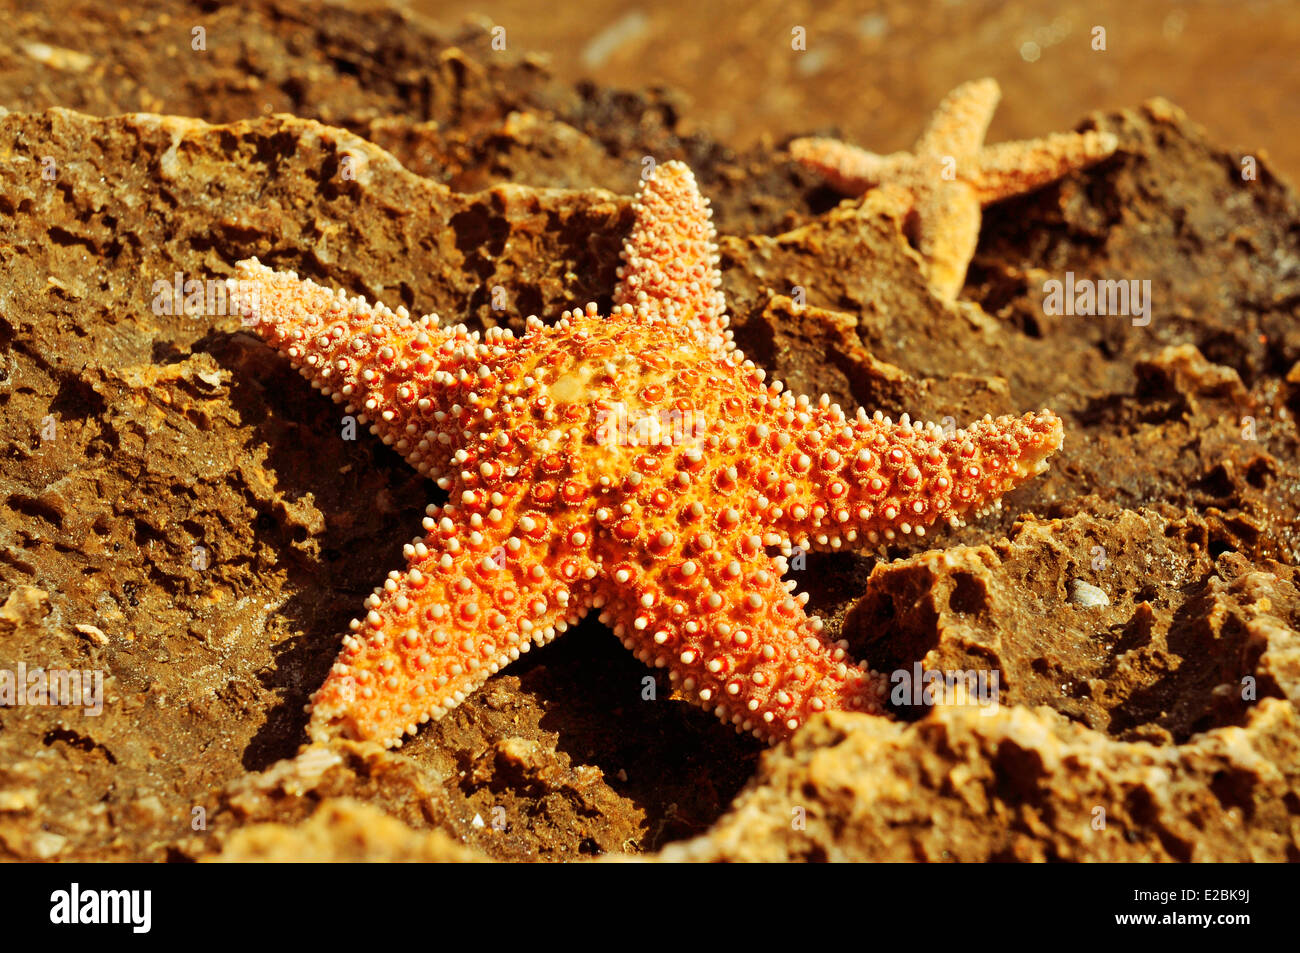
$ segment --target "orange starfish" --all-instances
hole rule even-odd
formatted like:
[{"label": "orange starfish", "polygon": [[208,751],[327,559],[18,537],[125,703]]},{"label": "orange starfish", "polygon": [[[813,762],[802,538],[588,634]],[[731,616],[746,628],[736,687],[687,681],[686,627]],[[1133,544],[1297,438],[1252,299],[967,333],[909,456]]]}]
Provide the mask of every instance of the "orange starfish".
[{"label": "orange starfish", "polygon": [[984,79],[961,85],[944,98],[911,154],[899,152],[884,157],[834,139],[810,138],[791,141],[790,152],[801,163],[821,173],[835,189],[846,195],[860,195],[877,185],[898,189],[908,208],[907,231],[926,263],[929,282],[938,296],[951,301],[959,294],[978,241],[982,207],[1033,190],[1112,155],[1119,141],[1112,133],[1095,131],[1051,135],[1044,138],[985,146],[982,142],[1001,94],[996,80]]},{"label": "orange starfish", "polygon": [[1044,467],[1063,437],[1059,418],[1049,412],[984,420],[948,436],[935,425],[846,414],[828,401],[793,397],[727,343],[709,213],[686,166],[670,161],[642,186],[613,314],[601,317],[594,306],[566,313],[553,327],[530,317],[522,338],[498,327],[481,334],[351,298],[251,261],[239,262],[235,296],[258,332],[308,378],[449,493],[446,506],[429,506],[421,535],[405,547],[407,563],[368,598],[323,686],[312,698],[309,735],[320,742],[340,734],[395,745],[422,722],[441,716],[534,643],[545,644],[592,609],[647,664],[666,668],[682,696],[770,742],[785,737],[815,712],[836,708],[881,713],[883,678],[848,659],[845,642],[830,643],[784,576],[787,561],[767,549],[798,544],[822,548],[872,545],[944,520],[956,526]]}]

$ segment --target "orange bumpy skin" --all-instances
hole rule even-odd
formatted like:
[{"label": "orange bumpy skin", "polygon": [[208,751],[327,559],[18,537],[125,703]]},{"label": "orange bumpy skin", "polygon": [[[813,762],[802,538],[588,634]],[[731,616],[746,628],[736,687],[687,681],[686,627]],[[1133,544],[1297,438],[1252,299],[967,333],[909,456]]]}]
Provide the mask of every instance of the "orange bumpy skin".
[{"label": "orange bumpy skin", "polygon": [[440,717],[533,644],[545,644],[592,609],[644,663],[665,669],[684,697],[770,742],[785,738],[813,713],[834,708],[882,713],[883,677],[848,659],[845,642],[830,643],[784,576],[791,547],[850,548],[925,530],[941,520],[957,526],[1036,473],[1062,441],[1061,421],[1050,412],[982,421],[948,436],[935,425],[843,413],[838,406],[788,394],[731,346],[726,337],[707,210],[686,167],[668,162],[643,189],[614,313],[601,317],[591,305],[549,327],[532,317],[522,338],[498,327],[481,334],[350,298],[250,260],[239,263],[236,293],[253,328],[313,382],[449,493],[447,506],[429,506],[421,535],[405,547],[407,563],[373,592],[312,704],[309,734],[315,742],[342,735],[394,745],[428,719]]}]

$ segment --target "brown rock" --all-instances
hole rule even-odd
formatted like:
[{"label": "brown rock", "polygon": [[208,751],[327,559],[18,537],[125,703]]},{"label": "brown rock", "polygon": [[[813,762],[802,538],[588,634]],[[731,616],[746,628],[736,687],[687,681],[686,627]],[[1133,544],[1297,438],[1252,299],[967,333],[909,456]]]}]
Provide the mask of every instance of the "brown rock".
[{"label": "brown rock", "polygon": [[939,709],[920,723],[905,725],[839,712],[817,719],[785,745],[765,756],[756,779],[706,837],[668,847],[660,857],[672,861],[1048,861],[1300,861],[1292,814],[1299,783],[1296,708],[1280,699],[1265,699],[1243,726],[1215,729],[1178,746],[1118,741],[1070,722],[1048,708],[1005,707],[991,713],[967,707]]},{"label": "brown rock", "polygon": [[250,824],[234,835],[221,853],[204,859],[213,862],[236,863],[261,862],[317,863],[322,862],[473,862],[483,859],[481,855],[460,845],[440,831],[415,831],[370,805],[342,797],[326,801],[304,822],[296,826],[279,823]]}]

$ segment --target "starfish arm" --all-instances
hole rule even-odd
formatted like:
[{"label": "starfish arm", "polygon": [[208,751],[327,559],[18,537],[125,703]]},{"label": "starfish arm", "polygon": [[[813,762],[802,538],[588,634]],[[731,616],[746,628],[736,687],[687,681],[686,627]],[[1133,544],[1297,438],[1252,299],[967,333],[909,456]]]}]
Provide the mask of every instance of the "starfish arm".
[{"label": "starfish arm", "polygon": [[426,534],[406,546],[407,569],[394,573],[365,602],[366,615],[353,621],[334,666],[311,702],[310,738],[320,742],[339,735],[395,746],[421,723],[441,717],[495,673],[535,645],[543,645],[578,621],[587,610],[593,566],[581,552],[574,551],[542,514],[527,509],[522,494],[517,502],[503,501],[503,508],[486,509],[471,493],[467,506],[430,507],[424,523]]},{"label": "starfish arm", "polygon": [[968,266],[977,248],[982,218],[980,201],[974,189],[961,180],[918,191],[913,206],[916,247],[925,262],[926,276],[935,295],[945,301],[954,301],[963,287]]},{"label": "starfish arm", "polygon": [[1062,445],[1062,421],[1050,411],[983,419],[949,435],[936,424],[910,421],[906,416],[897,424],[882,416],[847,418],[834,406],[788,408],[776,421],[780,431],[793,437],[782,450],[772,443],[780,465],[769,465],[754,475],[769,504],[768,521],[778,534],[804,548],[832,550],[878,544],[909,534],[924,536],[928,527],[942,519],[958,527],[968,518],[1000,506],[1001,495],[1047,469],[1046,459]]},{"label": "starfish arm", "polygon": [[[463,326],[440,328],[436,314],[412,320],[401,306],[395,311],[298,278],[293,272],[276,272],[252,259],[239,262],[230,289],[247,326],[284,355],[314,387],[343,407],[427,476],[440,476],[432,450],[438,448],[440,432],[438,396],[455,391],[458,371],[477,368],[486,346]],[[509,333],[497,331],[498,344],[509,343]]]},{"label": "starfish arm", "polygon": [[676,160],[660,164],[649,178],[643,182],[634,205],[635,223],[621,253],[623,264],[617,271],[619,279],[614,295],[615,304],[655,310],[680,323],[696,328],[713,351],[732,348],[721,285],[718,249],[708,201],[702,197],[690,168]]},{"label": "starfish arm", "polygon": [[789,146],[792,156],[804,166],[818,173],[837,191],[844,195],[853,196],[860,195],[884,182],[897,178],[916,164],[915,158],[905,153],[895,153],[885,157],[838,140],[826,138],[803,138],[792,141]]},{"label": "starfish arm", "polygon": [[805,596],[794,597],[781,578],[786,569],[785,558],[767,556],[759,535],[745,534],[726,511],[713,522],[681,534],[665,532],[648,541],[643,558],[614,563],[597,585],[596,604],[618,638],[645,664],[668,669],[671,680],[685,698],[745,732],[774,743],[790,735],[814,713],[833,709],[882,714],[883,678],[853,663],[846,653],[847,642],[831,643],[822,635],[822,620],[804,613]]},{"label": "starfish arm", "polygon": [[970,178],[982,206],[1033,190],[1105,159],[1113,154],[1118,145],[1118,138],[1111,132],[1089,131],[1082,133],[1053,134],[1039,140],[1001,143],[985,148],[980,155],[977,169]]},{"label": "starfish arm", "polygon": [[964,83],[953,90],[942,100],[914,149],[917,156],[961,156],[973,154],[979,150],[1001,95],[999,84],[989,77]]}]

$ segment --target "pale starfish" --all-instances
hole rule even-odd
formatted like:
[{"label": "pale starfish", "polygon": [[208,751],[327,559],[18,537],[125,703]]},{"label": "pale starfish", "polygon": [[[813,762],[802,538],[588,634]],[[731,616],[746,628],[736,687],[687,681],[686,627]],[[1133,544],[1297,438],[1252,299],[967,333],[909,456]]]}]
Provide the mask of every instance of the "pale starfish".
[{"label": "pale starfish", "polygon": [[1044,138],[984,146],[984,137],[1001,94],[996,80],[982,79],[961,85],[946,96],[911,152],[881,156],[833,139],[809,138],[793,140],[788,148],[798,161],[822,174],[833,187],[845,195],[859,195],[876,186],[893,186],[909,208],[905,230],[926,263],[929,283],[939,297],[953,301],[961,289],[978,241],[983,206],[1028,192],[1110,156],[1119,145],[1114,133],[1093,131],[1050,135]]},{"label": "pale starfish", "polygon": [[838,708],[881,713],[882,679],[846,657],[846,642],[830,643],[783,578],[787,561],[767,548],[871,546],[944,520],[957,525],[1039,471],[1062,440],[1061,420],[1049,412],[983,420],[950,436],[934,425],[844,414],[837,405],[793,397],[726,342],[709,216],[688,168],[673,161],[660,167],[640,193],[614,312],[602,318],[592,304],[548,326],[532,317],[522,338],[498,327],[481,334],[366,303],[250,261],[240,262],[232,287],[256,330],[308,378],[449,493],[448,505],[428,507],[423,534],[405,547],[407,563],[369,597],[324,684],[312,699],[309,735],[320,742],[340,734],[394,745],[424,721],[440,717],[533,643],[544,644],[592,609],[643,662],[666,669],[682,696],[768,741],[785,737],[815,712]]}]

